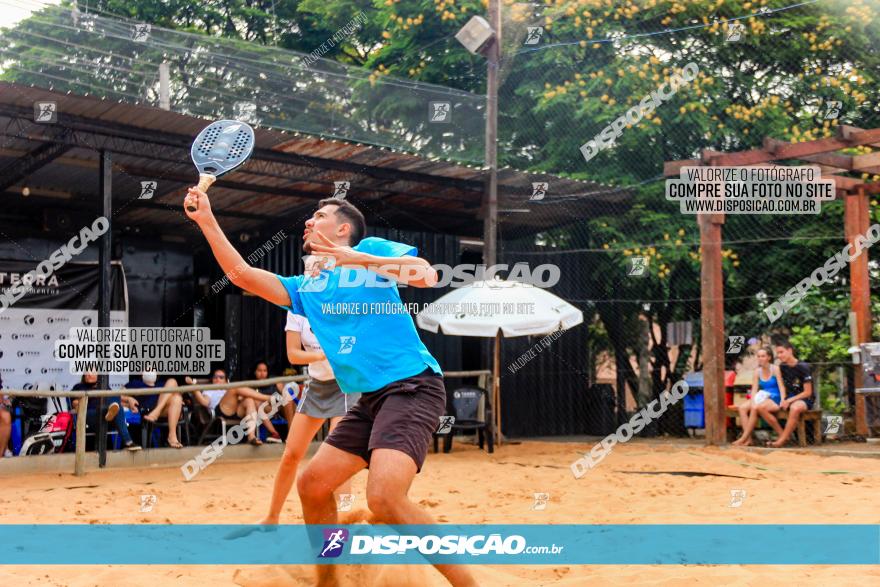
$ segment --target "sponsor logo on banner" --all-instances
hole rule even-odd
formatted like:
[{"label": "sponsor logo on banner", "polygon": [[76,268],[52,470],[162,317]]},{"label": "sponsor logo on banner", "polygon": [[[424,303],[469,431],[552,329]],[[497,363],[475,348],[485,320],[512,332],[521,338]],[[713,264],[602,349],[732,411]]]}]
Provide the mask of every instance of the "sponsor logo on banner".
[{"label": "sponsor logo on banner", "polygon": [[[80,381],[81,373],[72,373],[66,364],[58,363],[55,357],[54,341],[67,340],[70,327],[80,324],[84,318],[90,318],[91,323],[97,323],[97,310],[75,310],[11,307],[0,318],[0,342],[13,341],[14,346],[8,345],[0,355],[0,373],[5,387],[24,389],[28,386],[35,388],[37,384],[48,384],[57,389],[69,389]],[[120,386],[128,381],[128,375],[110,375],[111,389]],[[114,310],[111,314],[111,324],[126,323],[126,312]],[[27,317],[28,326],[24,326]],[[28,332],[22,332],[25,327]]]}]

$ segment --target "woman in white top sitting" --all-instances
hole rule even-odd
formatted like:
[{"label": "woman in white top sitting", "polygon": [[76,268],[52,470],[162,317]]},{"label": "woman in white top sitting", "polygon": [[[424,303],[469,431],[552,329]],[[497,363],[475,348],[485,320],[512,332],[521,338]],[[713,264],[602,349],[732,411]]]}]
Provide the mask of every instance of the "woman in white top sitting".
[{"label": "woman in white top sitting", "polygon": [[[284,453],[276,477],[269,512],[260,523],[267,524],[277,524],[286,499],[295,480],[298,465],[315,435],[328,418],[331,432],[352,405],[357,402],[360,394],[344,394],[338,385],[331,367],[317,339],[311,329],[307,318],[288,312],[286,331],[286,343],[289,362],[295,365],[307,364],[309,377],[297,408],[288,436]],[[350,480],[338,488],[338,494],[350,494]]]}]

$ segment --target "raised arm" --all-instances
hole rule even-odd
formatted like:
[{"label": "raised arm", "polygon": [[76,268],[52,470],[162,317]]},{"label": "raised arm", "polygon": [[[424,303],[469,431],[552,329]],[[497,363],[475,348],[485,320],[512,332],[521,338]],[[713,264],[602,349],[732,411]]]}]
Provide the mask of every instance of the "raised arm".
[{"label": "raised arm", "polygon": [[[196,186],[190,188],[184,202],[184,209],[187,216],[198,224],[210,246],[217,262],[233,284],[272,303],[288,307],[291,303],[289,293],[273,273],[250,266],[231,244],[224,234],[212,212],[207,194]],[[188,210],[190,205],[197,207],[195,211]]]},{"label": "raised arm", "polygon": [[425,259],[409,256],[394,258],[379,257],[371,255],[363,255],[362,266],[384,277],[405,285],[422,288],[430,288],[437,284],[438,280],[437,272]]},{"label": "raised arm", "polygon": [[405,285],[423,288],[433,287],[438,281],[437,271],[424,259],[412,256],[390,257],[383,257],[356,251],[350,247],[336,244],[319,232],[314,232],[317,242],[311,242],[311,251],[316,254],[333,256],[338,266],[355,267],[368,269],[384,277]]},{"label": "raised arm", "polygon": [[210,407],[210,400],[199,390],[195,390],[197,391],[192,392],[193,399],[200,405],[206,408]]}]

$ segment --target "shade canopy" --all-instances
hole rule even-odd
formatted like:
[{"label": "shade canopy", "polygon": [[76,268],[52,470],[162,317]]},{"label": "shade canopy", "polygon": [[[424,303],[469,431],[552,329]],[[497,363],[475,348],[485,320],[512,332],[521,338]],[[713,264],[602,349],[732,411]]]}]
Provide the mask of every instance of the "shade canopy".
[{"label": "shade canopy", "polygon": [[416,320],[420,328],[434,332],[460,336],[495,337],[499,331],[506,337],[541,335],[570,328],[583,322],[583,313],[571,304],[544,289],[516,281],[508,281],[497,279],[477,281],[456,289],[436,300],[432,306],[418,314]]}]

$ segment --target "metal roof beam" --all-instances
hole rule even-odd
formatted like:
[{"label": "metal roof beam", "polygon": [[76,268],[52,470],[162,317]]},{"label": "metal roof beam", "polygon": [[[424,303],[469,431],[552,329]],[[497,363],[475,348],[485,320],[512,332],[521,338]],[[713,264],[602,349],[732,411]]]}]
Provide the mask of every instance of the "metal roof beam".
[{"label": "metal roof beam", "polygon": [[[294,152],[257,148],[251,157],[258,160],[273,161],[290,165],[296,160],[313,167],[368,175],[380,179],[403,180],[447,186],[453,186],[463,190],[472,191],[482,194],[483,188],[483,180],[469,180],[394,169],[383,168],[298,154]],[[112,123],[61,113],[57,124],[65,126],[74,130],[156,144],[173,147],[189,149],[192,143],[192,137],[133,126],[115,122]],[[32,122],[33,116],[32,110],[7,104],[0,104],[0,115],[21,118]]]},{"label": "metal roof beam", "polygon": [[[48,142],[38,146],[30,152],[0,170],[0,192],[4,191],[37,171],[70,150],[72,146],[63,142]],[[66,138],[68,133],[64,132],[60,138]]]}]

